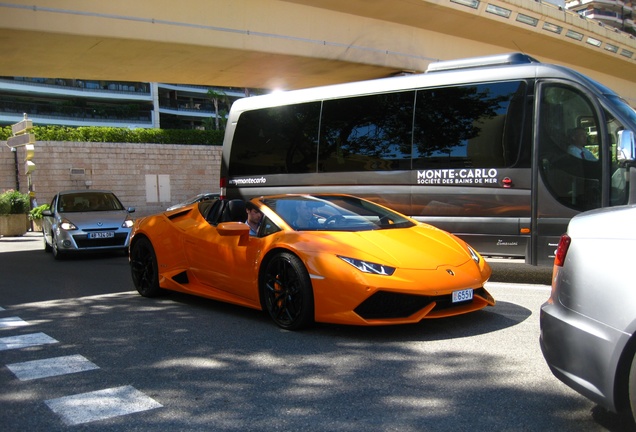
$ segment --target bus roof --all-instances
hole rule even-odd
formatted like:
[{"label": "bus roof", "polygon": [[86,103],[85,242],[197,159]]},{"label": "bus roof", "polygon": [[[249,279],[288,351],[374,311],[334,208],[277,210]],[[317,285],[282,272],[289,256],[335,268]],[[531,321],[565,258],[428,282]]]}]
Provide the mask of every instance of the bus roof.
[{"label": "bus roof", "polygon": [[433,63],[425,73],[391,77],[281,92],[239,99],[232,106],[230,117],[248,110],[358,95],[374,94],[448,85],[477,83],[541,77],[566,79],[584,84],[599,95],[604,94],[616,95],[613,91],[597,82],[567,67],[543,63],[525,54],[513,53],[494,56],[479,57]]}]

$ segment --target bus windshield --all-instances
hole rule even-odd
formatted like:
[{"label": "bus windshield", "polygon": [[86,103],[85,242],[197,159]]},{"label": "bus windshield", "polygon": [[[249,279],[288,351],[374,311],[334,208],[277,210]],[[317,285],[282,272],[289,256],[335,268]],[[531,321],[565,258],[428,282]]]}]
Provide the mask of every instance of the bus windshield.
[{"label": "bus windshield", "polygon": [[614,95],[608,95],[607,98],[613,102],[614,106],[620,113],[626,117],[634,124],[636,124],[636,110],[630,106],[627,102],[618,96]]}]

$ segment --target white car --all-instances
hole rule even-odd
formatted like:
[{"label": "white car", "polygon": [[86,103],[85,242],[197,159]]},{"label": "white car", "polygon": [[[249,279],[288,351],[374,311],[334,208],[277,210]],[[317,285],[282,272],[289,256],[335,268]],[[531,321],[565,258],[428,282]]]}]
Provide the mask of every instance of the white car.
[{"label": "white car", "polygon": [[47,252],[52,251],[55,258],[59,259],[71,252],[96,251],[107,251],[111,250],[127,252],[133,220],[130,214],[135,211],[134,207],[125,208],[113,192],[101,190],[73,190],[60,192],[53,198],[49,210],[43,211],[42,227],[43,231],[44,247]]},{"label": "white car", "polygon": [[553,272],[552,291],[549,300],[541,306],[540,319],[541,332],[540,342],[544,357],[554,375],[566,384],[589,399],[614,412],[631,412],[636,421],[636,283],[633,269],[636,245],[636,206],[623,206],[585,212],[573,218],[569,224],[567,234],[563,235],[557,250]]}]

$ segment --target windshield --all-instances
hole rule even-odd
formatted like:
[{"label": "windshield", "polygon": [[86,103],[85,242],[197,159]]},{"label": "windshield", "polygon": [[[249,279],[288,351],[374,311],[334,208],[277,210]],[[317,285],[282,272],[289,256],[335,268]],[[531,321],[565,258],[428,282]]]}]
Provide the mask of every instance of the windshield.
[{"label": "windshield", "polygon": [[295,230],[336,231],[364,231],[382,229],[404,228],[414,226],[412,221],[401,215],[362,199],[349,196],[337,196],[321,195],[319,196],[291,196],[262,199],[263,203],[274,211],[288,224]]},{"label": "windshield", "polygon": [[636,133],[635,127],[636,129],[636,110],[635,110],[621,98],[615,95],[607,95],[607,98],[612,102],[614,107],[620,112],[620,114],[627,118],[631,123],[627,128],[632,130]]},{"label": "windshield", "polygon": [[123,210],[123,206],[114,194],[105,192],[79,192],[77,193],[70,193],[61,195],[57,203],[58,211],[66,213],[73,212],[109,211],[119,210]]}]

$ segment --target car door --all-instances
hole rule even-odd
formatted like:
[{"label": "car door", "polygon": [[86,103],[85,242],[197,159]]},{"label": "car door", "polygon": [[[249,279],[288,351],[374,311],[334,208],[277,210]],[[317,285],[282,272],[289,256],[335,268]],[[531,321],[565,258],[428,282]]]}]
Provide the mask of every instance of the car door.
[{"label": "car door", "polygon": [[190,271],[197,278],[202,294],[209,294],[215,291],[222,291],[226,295],[235,296],[253,302],[258,301],[258,292],[257,281],[258,277],[257,258],[260,252],[261,239],[249,236],[249,227],[239,222],[226,222],[215,226],[203,221],[200,225],[191,228],[184,237],[184,248]]}]

